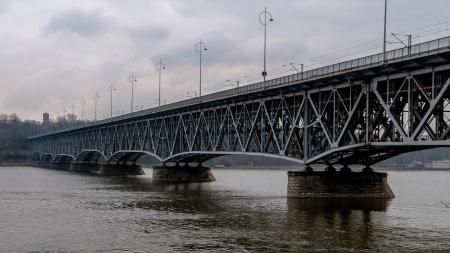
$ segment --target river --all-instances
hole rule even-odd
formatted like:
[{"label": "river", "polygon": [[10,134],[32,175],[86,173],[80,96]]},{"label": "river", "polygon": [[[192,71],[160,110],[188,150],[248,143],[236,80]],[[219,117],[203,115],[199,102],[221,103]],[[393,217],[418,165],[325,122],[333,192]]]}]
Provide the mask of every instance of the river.
[{"label": "river", "polygon": [[389,171],[388,181],[397,197],[391,201],[348,202],[326,201],[304,201],[286,198],[287,171],[255,169],[250,170],[234,169],[213,169],[217,182],[197,184],[152,184],[152,169],[145,169],[146,176],[110,177],[28,167],[0,167],[0,252],[277,252],[332,251],[357,252],[390,251],[396,252],[441,250],[450,252],[450,208],[445,206],[450,204],[450,171]]}]

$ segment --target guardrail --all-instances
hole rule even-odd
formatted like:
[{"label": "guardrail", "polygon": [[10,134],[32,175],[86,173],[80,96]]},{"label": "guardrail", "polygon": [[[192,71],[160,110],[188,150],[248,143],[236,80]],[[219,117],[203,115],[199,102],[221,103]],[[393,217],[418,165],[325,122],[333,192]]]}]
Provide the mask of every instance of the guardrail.
[{"label": "guardrail", "polygon": [[[294,83],[300,83],[322,78],[363,68],[370,68],[385,63],[382,52],[377,54],[338,63],[302,72],[272,79],[265,82],[259,82],[223,91],[205,95],[201,97],[201,103],[205,103],[230,97],[276,88]],[[407,47],[397,49],[386,52],[386,63],[403,60],[406,58],[415,58],[425,54],[438,53],[442,48],[449,52],[450,46],[450,36],[414,45],[409,48]],[[82,127],[66,129],[62,130],[35,136],[31,138],[64,132],[87,127],[105,124],[128,119],[180,108],[193,105],[199,103],[199,98],[192,98],[161,106],[161,108],[156,107],[128,114],[118,116],[108,119],[98,121]]]}]

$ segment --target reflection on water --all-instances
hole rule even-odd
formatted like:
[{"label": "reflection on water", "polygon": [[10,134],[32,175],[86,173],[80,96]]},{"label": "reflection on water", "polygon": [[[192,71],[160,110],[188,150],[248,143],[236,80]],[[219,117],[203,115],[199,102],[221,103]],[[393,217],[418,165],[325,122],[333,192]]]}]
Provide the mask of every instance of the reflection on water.
[{"label": "reflection on water", "polygon": [[327,198],[323,199],[310,199],[292,198],[288,198],[287,201],[289,210],[301,210],[319,212],[345,212],[353,210],[360,210],[368,212],[373,211],[386,211],[387,208],[391,200],[382,198],[341,198],[331,199]]},{"label": "reflection on water", "polygon": [[427,250],[450,250],[450,210],[441,205],[439,201],[450,202],[449,172],[427,172],[416,174],[405,172],[390,173],[390,183],[397,197],[390,202],[382,199],[342,199],[334,200],[286,199],[287,176],[285,171],[257,170],[213,170],[218,182],[210,183],[176,184],[152,183],[151,170],[146,170],[147,175],[138,177],[107,177],[31,168],[0,168],[0,243],[2,251],[47,252],[215,252],[255,252],[344,251],[355,252]]},{"label": "reflection on water", "polygon": [[373,229],[374,225],[373,220],[374,212],[386,212],[390,200],[373,198],[347,199],[295,199],[289,198],[287,202],[288,204],[288,219],[290,223],[289,230],[295,231],[301,228],[299,232],[305,234],[305,238],[309,245],[315,245],[310,249],[321,250],[332,248],[351,249],[359,251],[374,248],[371,244],[375,242]]}]

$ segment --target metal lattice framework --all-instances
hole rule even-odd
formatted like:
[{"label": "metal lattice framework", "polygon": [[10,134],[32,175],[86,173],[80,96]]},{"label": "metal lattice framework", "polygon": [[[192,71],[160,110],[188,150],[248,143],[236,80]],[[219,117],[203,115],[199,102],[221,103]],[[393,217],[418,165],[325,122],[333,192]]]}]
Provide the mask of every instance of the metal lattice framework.
[{"label": "metal lattice framework", "polygon": [[41,153],[66,154],[75,157],[82,153],[85,158],[90,151],[103,154],[109,162],[136,161],[141,155],[150,155],[163,162],[202,162],[220,155],[247,154],[281,157],[307,164],[321,163],[328,164],[360,164],[369,165],[405,152],[441,146],[450,146],[450,87],[449,42],[447,46],[414,55],[410,53],[393,58],[388,62],[352,67],[316,77],[306,77],[299,81],[285,76],[282,83],[272,86],[265,86],[259,90],[211,99],[206,96],[201,102],[194,99],[185,101],[183,106],[173,106],[168,108],[99,122],[90,126],[31,137],[34,150]]}]

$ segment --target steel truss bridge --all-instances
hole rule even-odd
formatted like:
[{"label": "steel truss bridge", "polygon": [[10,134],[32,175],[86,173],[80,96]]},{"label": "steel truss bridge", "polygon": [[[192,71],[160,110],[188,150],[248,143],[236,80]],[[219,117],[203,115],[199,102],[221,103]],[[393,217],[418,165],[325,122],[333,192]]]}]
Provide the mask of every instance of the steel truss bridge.
[{"label": "steel truss bridge", "polygon": [[217,156],[239,154],[269,156],[292,160],[304,164],[350,165],[355,164],[370,165],[402,153],[436,147],[450,146],[450,37],[439,39],[387,52],[385,60],[382,54],[373,55],[245,86],[178,102],[93,123],[87,126],[63,130],[31,137],[33,149],[45,160],[88,162],[107,162],[111,164],[134,163],[142,156],[148,155],[163,163],[201,163]]}]

